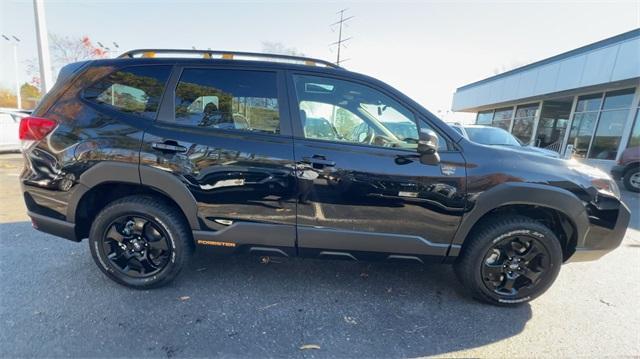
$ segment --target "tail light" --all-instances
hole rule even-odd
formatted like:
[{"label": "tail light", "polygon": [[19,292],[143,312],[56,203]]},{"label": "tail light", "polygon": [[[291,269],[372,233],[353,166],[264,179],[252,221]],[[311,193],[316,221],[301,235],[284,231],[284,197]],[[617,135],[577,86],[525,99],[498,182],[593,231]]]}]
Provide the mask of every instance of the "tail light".
[{"label": "tail light", "polygon": [[49,119],[29,116],[22,118],[20,123],[19,130],[19,139],[23,141],[37,141],[42,139],[54,129],[57,124],[55,121]]}]

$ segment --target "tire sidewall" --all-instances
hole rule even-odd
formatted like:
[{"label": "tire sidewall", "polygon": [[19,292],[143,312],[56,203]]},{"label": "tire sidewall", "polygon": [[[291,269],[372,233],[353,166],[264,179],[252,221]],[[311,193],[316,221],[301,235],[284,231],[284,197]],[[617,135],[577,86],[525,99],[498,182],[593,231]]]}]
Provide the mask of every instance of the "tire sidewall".
[{"label": "tire sidewall", "polygon": [[640,192],[640,189],[633,186],[630,182],[631,177],[635,174],[639,172],[640,172],[640,168],[632,168],[626,172],[624,177],[623,180],[624,185],[627,190],[633,192]]},{"label": "tire sidewall", "polygon": [[[184,249],[177,237],[177,233],[174,229],[175,224],[173,224],[170,218],[157,208],[145,206],[138,203],[127,201],[123,201],[109,206],[99,213],[92,226],[89,237],[89,242],[92,255],[99,268],[109,277],[119,283],[132,287],[145,288],[157,286],[171,279],[175,276],[182,266],[182,260]],[[120,217],[129,215],[141,217],[152,221],[164,231],[167,235],[168,243],[171,248],[171,255],[169,261],[161,271],[149,277],[141,278],[130,277],[118,270],[108,259],[102,245],[102,238],[108,229],[111,223]]]}]

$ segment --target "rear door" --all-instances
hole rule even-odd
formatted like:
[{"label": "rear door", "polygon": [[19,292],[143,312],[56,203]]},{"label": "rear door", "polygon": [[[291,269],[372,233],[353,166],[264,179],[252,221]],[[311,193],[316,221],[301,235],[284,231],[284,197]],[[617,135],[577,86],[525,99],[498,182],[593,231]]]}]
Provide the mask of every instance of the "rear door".
[{"label": "rear door", "polygon": [[416,152],[419,128],[437,129],[429,124],[428,120],[402,103],[382,88],[346,78],[312,74],[299,73],[290,75],[290,83],[292,112],[298,117],[294,122],[296,167],[298,186],[298,252],[303,255],[325,257],[416,260],[441,259],[445,256],[463,214],[465,198],[465,164],[462,156],[444,136],[440,135],[439,162],[428,164],[422,163]]},{"label": "rear door", "polygon": [[197,216],[194,233],[197,243],[227,249],[274,252],[269,254],[291,254],[295,252],[295,218],[293,145],[287,108],[283,72],[271,69],[240,67],[198,67],[178,66],[174,71],[157,120],[145,133],[141,153],[141,175],[143,183],[159,182],[160,175],[169,174],[188,189],[188,193],[197,208]]}]

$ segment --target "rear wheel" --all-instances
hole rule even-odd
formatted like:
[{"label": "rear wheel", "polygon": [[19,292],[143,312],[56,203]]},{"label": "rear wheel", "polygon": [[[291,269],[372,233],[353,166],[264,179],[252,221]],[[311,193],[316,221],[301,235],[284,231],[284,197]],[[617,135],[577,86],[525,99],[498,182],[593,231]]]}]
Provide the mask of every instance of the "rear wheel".
[{"label": "rear wheel", "polygon": [[171,281],[179,272],[192,253],[191,237],[188,225],[177,211],[160,199],[149,196],[131,196],[116,201],[108,205],[99,213],[91,227],[89,239],[92,256],[100,269],[111,279],[121,284],[136,288],[148,288],[161,286]]},{"label": "rear wheel", "polygon": [[476,298],[489,303],[499,305],[512,305],[530,301],[545,292],[557,278],[562,261],[562,249],[556,236],[545,226],[528,217],[518,216],[497,217],[486,222],[478,231],[469,238],[455,266],[456,274],[465,287]]},{"label": "rear wheel", "polygon": [[626,172],[623,181],[625,188],[630,191],[635,192],[640,192],[640,167],[636,167],[631,169]]}]

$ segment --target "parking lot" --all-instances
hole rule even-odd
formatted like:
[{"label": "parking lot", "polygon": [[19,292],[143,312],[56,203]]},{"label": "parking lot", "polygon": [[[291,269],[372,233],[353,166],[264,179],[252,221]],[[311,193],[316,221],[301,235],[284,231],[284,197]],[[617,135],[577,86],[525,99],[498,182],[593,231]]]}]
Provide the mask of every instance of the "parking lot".
[{"label": "parking lot", "polygon": [[569,264],[563,268],[554,286],[539,299],[516,308],[500,308],[481,304],[466,297],[449,266],[357,263],[293,259],[262,264],[252,257],[210,257],[200,253],[179,278],[168,287],[145,291],[127,289],[107,279],[93,263],[86,242],[74,243],[35,231],[29,223],[19,189],[18,174],[22,165],[20,155],[0,155],[0,245],[0,357],[34,356],[169,357],[219,356],[232,357],[405,357],[431,356],[462,357],[601,356],[640,355],[640,312],[638,308],[640,268],[640,196],[623,191],[623,197],[633,212],[631,226],[620,248],[596,262]]}]

